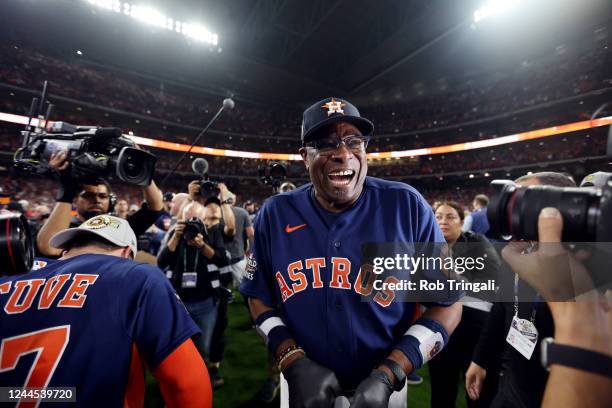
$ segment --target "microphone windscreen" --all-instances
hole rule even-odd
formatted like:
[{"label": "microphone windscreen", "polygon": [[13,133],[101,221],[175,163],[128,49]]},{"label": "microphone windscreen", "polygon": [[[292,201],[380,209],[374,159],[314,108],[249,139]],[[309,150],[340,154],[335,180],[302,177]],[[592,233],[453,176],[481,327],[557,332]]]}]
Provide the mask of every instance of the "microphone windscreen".
[{"label": "microphone windscreen", "polygon": [[208,169],[208,163],[206,159],[202,158],[196,158],[192,163],[192,170],[197,174],[202,176],[207,173]]},{"label": "microphone windscreen", "polygon": [[235,103],[232,98],[227,98],[223,100],[223,108],[226,109],[234,109],[235,105]]}]

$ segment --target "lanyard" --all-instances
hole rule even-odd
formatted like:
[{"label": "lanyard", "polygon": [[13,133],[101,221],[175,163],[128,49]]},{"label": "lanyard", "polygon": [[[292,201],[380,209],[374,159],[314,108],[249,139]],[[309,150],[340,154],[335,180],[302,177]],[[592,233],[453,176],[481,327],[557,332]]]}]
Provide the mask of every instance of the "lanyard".
[{"label": "lanyard", "polygon": [[[187,272],[187,245],[183,245],[183,263],[184,267],[183,272]],[[197,268],[199,257],[199,251],[200,253],[199,249],[196,253],[195,257],[195,261],[193,267],[193,272],[197,272]]]},{"label": "lanyard", "polygon": [[[519,308],[518,303],[518,294],[519,280],[518,275],[515,275],[514,280],[514,313],[517,318],[518,316],[518,312]],[[533,307],[531,315],[530,320],[533,324],[535,322],[536,312],[537,307],[541,299],[539,294],[536,294],[536,295],[533,301]]]}]

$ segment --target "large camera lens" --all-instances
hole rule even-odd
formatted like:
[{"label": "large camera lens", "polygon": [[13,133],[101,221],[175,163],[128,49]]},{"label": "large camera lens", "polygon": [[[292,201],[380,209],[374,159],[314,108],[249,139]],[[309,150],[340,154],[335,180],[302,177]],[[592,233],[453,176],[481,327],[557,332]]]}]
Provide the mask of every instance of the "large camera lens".
[{"label": "large camera lens", "polygon": [[185,227],[183,231],[183,238],[188,241],[192,240],[196,238],[198,234],[204,235],[204,231],[205,227],[201,220],[197,218],[192,218],[185,223]]},{"label": "large camera lens", "polygon": [[0,243],[0,260],[2,267],[0,270],[0,276],[21,274],[26,273],[31,270],[33,264],[34,250],[32,238],[28,223],[26,219],[23,215],[11,214],[2,214],[0,217]]},{"label": "large camera lens", "polygon": [[116,163],[116,173],[120,180],[133,185],[147,186],[151,183],[157,158],[150,153],[138,149],[127,147],[123,147],[119,154]]},{"label": "large camera lens", "polygon": [[487,211],[490,227],[490,233],[494,238],[538,240],[538,217],[541,210],[546,207],[555,207],[561,212],[563,219],[563,241],[570,242],[593,242],[602,240],[601,226],[612,214],[604,216],[607,211],[602,211],[603,207],[609,207],[609,191],[600,189],[544,186],[542,185],[520,186],[511,181],[505,180],[493,180],[491,184],[491,196]]},{"label": "large camera lens", "polygon": [[203,180],[200,184],[200,195],[205,198],[219,196],[220,192],[220,190],[218,186],[218,182],[209,180]]}]

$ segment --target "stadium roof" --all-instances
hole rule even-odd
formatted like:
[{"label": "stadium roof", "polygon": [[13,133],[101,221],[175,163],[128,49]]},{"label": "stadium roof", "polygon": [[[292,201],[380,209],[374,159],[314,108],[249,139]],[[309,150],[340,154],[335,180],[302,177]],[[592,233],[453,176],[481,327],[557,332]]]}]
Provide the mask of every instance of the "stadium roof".
[{"label": "stadium roof", "polygon": [[[579,37],[590,36],[598,25],[610,26],[612,2],[605,0],[546,0],[538,2],[541,9],[531,14],[527,8],[506,19],[472,26],[472,12],[482,4],[483,0],[202,0],[155,0],[134,2],[149,5],[176,19],[200,22],[219,35],[218,47],[204,45],[178,37],[171,32],[150,27],[98,8],[82,0],[50,0],[46,2],[7,0],[0,7],[0,33],[3,39],[25,46],[35,45],[57,53],[73,56],[76,50],[83,50],[83,59],[130,70],[134,70],[216,89],[221,93],[236,93],[278,103],[303,102],[330,95],[369,98],[400,97],[446,85],[463,76],[518,64],[530,56],[546,51],[551,52],[561,43]],[[522,1],[525,8],[534,2]]]}]

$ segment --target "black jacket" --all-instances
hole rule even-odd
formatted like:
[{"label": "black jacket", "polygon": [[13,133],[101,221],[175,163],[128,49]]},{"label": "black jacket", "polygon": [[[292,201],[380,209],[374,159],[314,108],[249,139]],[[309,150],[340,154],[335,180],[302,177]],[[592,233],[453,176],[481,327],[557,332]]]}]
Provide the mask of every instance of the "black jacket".
[{"label": "black jacket", "polygon": [[[219,268],[229,264],[229,259],[224,246],[222,232],[219,225],[214,226],[214,227],[207,229],[206,243],[214,249],[214,256],[210,259],[206,258],[198,248],[188,245],[184,239],[181,239],[175,251],[171,252],[166,245],[160,251],[158,255],[158,265],[160,268],[172,271],[171,282],[173,286],[183,301],[188,302],[196,302],[205,300],[215,295],[213,281],[217,287],[219,279]],[[182,288],[183,273],[186,272],[197,272],[197,285],[193,288]],[[171,231],[168,238],[171,238],[175,231]]]}]

